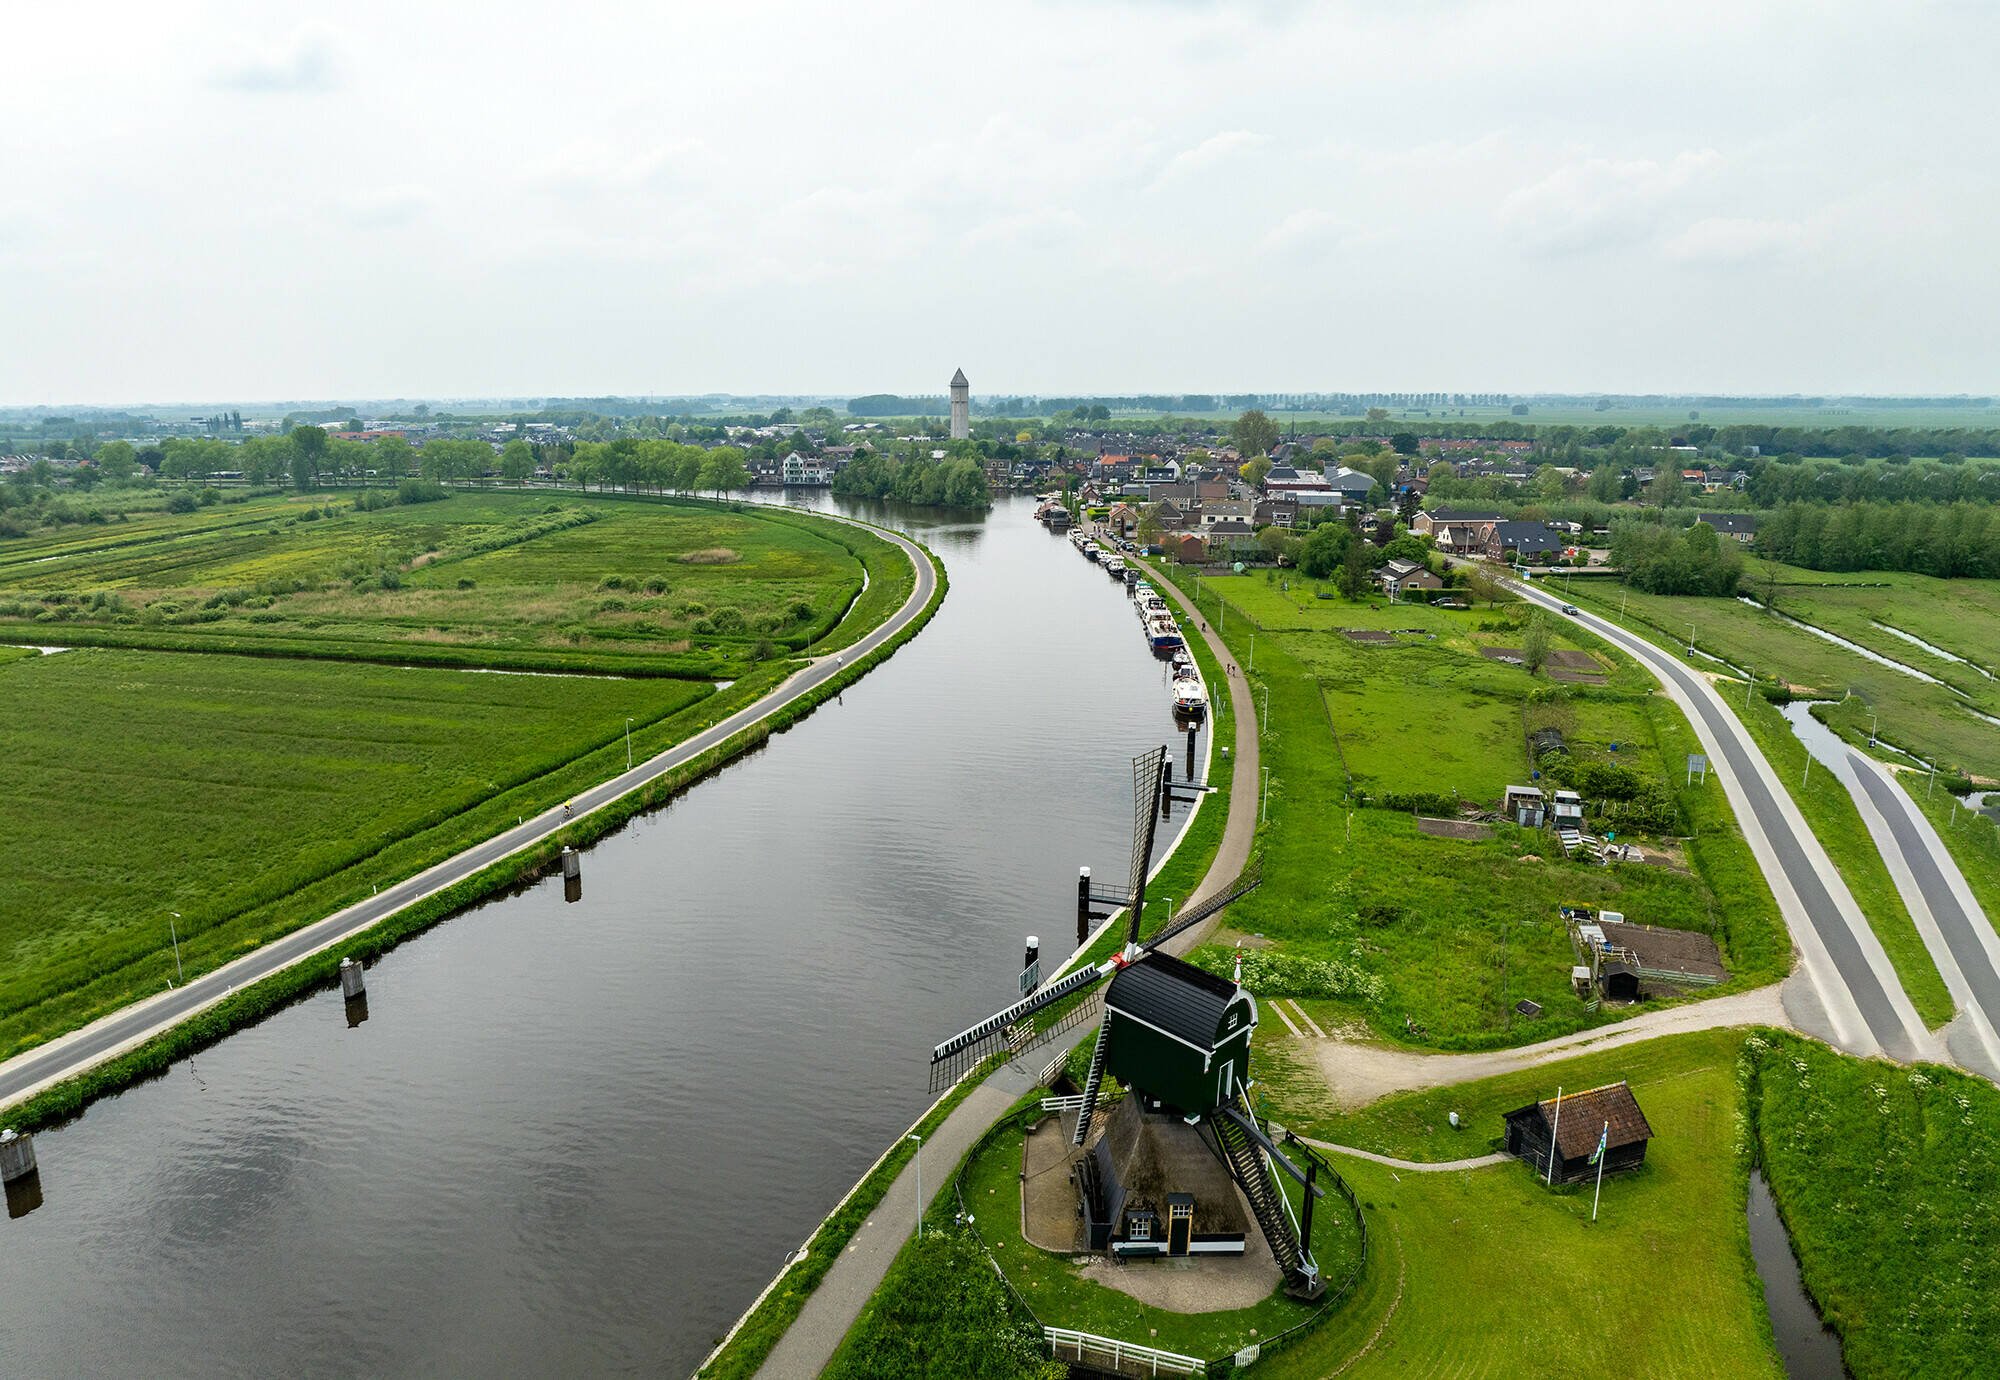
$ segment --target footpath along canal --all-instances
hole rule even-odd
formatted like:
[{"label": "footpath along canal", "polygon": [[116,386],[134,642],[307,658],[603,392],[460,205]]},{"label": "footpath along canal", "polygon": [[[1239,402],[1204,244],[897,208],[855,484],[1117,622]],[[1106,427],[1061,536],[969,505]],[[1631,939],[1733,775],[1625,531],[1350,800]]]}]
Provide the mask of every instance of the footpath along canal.
[{"label": "footpath along canal", "polygon": [[568,905],[556,876],[466,913],[407,943],[368,971],[368,1020],[350,1028],[338,992],[321,992],[37,1139],[44,1201],[24,1217],[0,1220],[0,1373],[688,1372],[879,1151],[928,1104],[925,1058],[934,1040],[1010,995],[1027,932],[1058,955],[1072,936],[1076,866],[1122,871],[1129,846],[1132,754],[1175,739],[1163,666],[1148,653],[1124,595],[1010,498],[985,517],[841,504],[841,510],[902,528],[943,558],[952,588],[933,624],[882,667],[788,733],[583,855],[582,901]]}]

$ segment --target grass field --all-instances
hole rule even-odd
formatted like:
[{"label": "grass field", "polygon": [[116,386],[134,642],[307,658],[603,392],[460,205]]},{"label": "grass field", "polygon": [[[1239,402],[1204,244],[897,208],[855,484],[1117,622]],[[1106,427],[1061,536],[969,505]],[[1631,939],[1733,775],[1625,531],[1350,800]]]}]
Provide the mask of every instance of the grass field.
[{"label": "grass field", "polygon": [[[350,498],[260,499],[0,542],[0,610],[35,609],[0,635],[79,648],[51,656],[0,647],[0,826],[25,846],[0,888],[0,1058],[158,990],[173,970],[168,918],[179,911],[180,962],[194,975],[400,879],[624,769],[627,751],[648,757],[760,696],[797,665],[785,648],[811,639],[814,653],[848,645],[906,599],[915,575],[898,549],[868,532],[797,515],[684,503],[491,494],[359,511]],[[553,671],[647,671],[636,676],[481,673],[518,661]],[[688,624],[677,642],[640,625],[663,603],[679,600],[658,619]],[[791,631],[760,636],[762,621],[782,617]],[[705,677],[731,671],[726,689]]]},{"label": "grass field", "polygon": [[[1330,1375],[1595,1376],[1640,1363],[1647,1375],[1699,1377],[1780,1375],[1749,1250],[1744,1208],[1747,1161],[1736,1063],[1743,1033],[1705,1031],[1562,1061],[1531,1072],[1399,1097],[1310,1131],[1405,1158],[1436,1160],[1474,1155],[1500,1135],[1500,1115],[1533,1099],[1623,1078],[1630,1081],[1655,1132],[1643,1170],[1605,1180],[1599,1221],[1592,1223],[1588,1187],[1550,1191],[1516,1162],[1467,1172],[1419,1174],[1334,1154],[1330,1156],[1361,1197],[1369,1227],[1369,1262],[1355,1295],[1300,1341],[1259,1359],[1252,1373],[1282,1380],[1311,1380]],[[1469,1129],[1451,1133],[1444,1118],[1457,1109]]]},{"label": "grass field", "polygon": [[[1428,1096],[1471,1116],[1467,1140],[1498,1134],[1498,1113],[1555,1092],[1629,1075],[1655,1134],[1642,1170],[1605,1179],[1599,1221],[1592,1223],[1589,1185],[1550,1192],[1525,1166],[1513,1163],[1467,1172],[1417,1174],[1334,1156],[1369,1208],[1374,1290],[1295,1353],[1271,1357],[1271,1376],[1327,1375],[1351,1361],[1347,1376],[1594,1376],[1636,1367],[1649,1375],[1698,1377],[1780,1375],[1749,1250],[1735,1057],[1742,1035],[1705,1034],[1630,1046],[1623,1068],[1605,1055],[1550,1065],[1530,1079],[1492,1079]],[[1419,1147],[1390,1132],[1376,1138],[1399,1153]]]},{"label": "grass field", "polygon": [[[1268,703],[1262,748],[1270,772],[1269,819],[1260,832],[1265,882],[1230,911],[1231,929],[1311,965],[1285,970],[1270,995],[1301,995],[1322,1025],[1363,1023],[1380,1037],[1434,1048],[1486,1048],[1528,1042],[1620,1018],[1613,1008],[1590,1012],[1569,990],[1572,950],[1556,909],[1562,903],[1609,907],[1641,921],[1714,934],[1734,975],[1728,991],[1773,981],[1789,968],[1789,946],[1767,888],[1714,783],[1690,788],[1666,768],[1694,746],[1684,719],[1636,670],[1599,645],[1584,646],[1610,674],[1603,687],[1562,686],[1478,656],[1479,645],[1519,645],[1507,612],[1340,605],[1247,576],[1201,580],[1203,606],[1244,666],[1251,665],[1249,616],[1315,619],[1308,631],[1257,627],[1254,684],[1258,704]],[[1526,778],[1526,729],[1558,722],[1579,761],[1620,764],[1655,784],[1677,813],[1676,837],[1650,843],[1690,866],[1623,865],[1607,868],[1566,861],[1551,835],[1499,823],[1487,841],[1465,842],[1422,835],[1409,811],[1345,807],[1351,788],[1375,796],[1402,791],[1493,800],[1506,782]],[[1366,619],[1423,631],[1393,645],[1365,645],[1328,629],[1363,626]],[[1542,1005],[1539,1017],[1518,1017],[1513,1007],[1525,997]],[[1283,991],[1293,970],[1301,985]]]},{"label": "grass field", "polygon": [[1806,1287],[1843,1338],[1845,1362],[1856,1377],[1955,1377],[1991,1373],[2000,1337],[2000,1235],[1991,1206],[2000,1192],[2000,1092],[1983,1080],[1939,1067],[1911,1069],[1841,1056],[1809,1040],[1775,1033],[1751,1042],[1744,1059],[1757,1109],[1753,1122],[1766,1178],[1790,1232]]},{"label": "grass field", "polygon": [[[1573,598],[1598,613],[1650,629],[1665,645],[1685,645],[1692,626],[1697,647],[1760,676],[1780,678],[1811,697],[1841,698],[1851,693],[1878,713],[1881,736],[1951,770],[2000,780],[2000,729],[1972,711],[2000,717],[2000,684],[1881,630],[1878,619],[1984,665],[2000,659],[2000,588],[1989,582],[1871,573],[1865,576],[1828,577],[1780,566],[1776,606],[1783,612],[1829,630],[1948,683],[1934,685],[1875,662],[1738,600],[1656,595],[1579,585]],[[1750,583],[1762,596],[1769,564],[1753,567]],[[1835,579],[1872,587],[1837,587]],[[1789,583],[1809,576],[1801,588]]]},{"label": "grass field", "polygon": [[634,748],[654,751],[685,728],[684,712],[713,695],[710,687],[668,680],[487,674],[149,652],[82,650],[0,664],[0,831],[21,844],[0,882],[0,1052],[42,1032],[50,999],[97,987],[145,996],[173,975],[167,912],[178,910],[183,962],[201,969],[312,914],[271,915],[276,902],[363,865],[397,840],[435,829],[476,805],[506,797],[544,809],[553,797],[533,789],[577,758],[608,749],[622,768],[625,718],[634,717]]},{"label": "grass field", "polygon": [[622,499],[542,492],[462,495],[435,502],[358,510],[351,495],[321,494],[257,499],[180,516],[150,514],[125,524],[63,529],[0,543],[0,636],[20,640],[388,661],[724,678],[828,638],[862,590],[865,570],[889,574],[906,563],[885,542],[862,530],[698,502]]}]

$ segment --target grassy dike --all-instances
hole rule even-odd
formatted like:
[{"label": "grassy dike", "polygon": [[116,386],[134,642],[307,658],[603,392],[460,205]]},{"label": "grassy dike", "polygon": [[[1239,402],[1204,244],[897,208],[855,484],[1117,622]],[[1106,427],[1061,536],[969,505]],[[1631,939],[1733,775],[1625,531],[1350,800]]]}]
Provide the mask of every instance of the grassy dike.
[{"label": "grassy dike", "polygon": [[[803,1257],[785,1270],[697,1373],[701,1380],[743,1380],[755,1374],[851,1237],[915,1151],[900,1141],[814,1234]],[[1230,808],[1234,753],[1225,759],[1220,747],[1235,740],[1234,708],[1224,670],[1197,631],[1189,628],[1188,644],[1211,691],[1212,782],[1214,788],[1148,885],[1148,904],[1141,916],[1142,934],[1154,932],[1170,921],[1164,898],[1183,904],[1205,877],[1220,846]],[[898,1255],[870,1304],[851,1328],[829,1371],[837,1371],[856,1346],[856,1338],[878,1314],[877,1303],[908,1280],[917,1248],[913,1238]],[[1067,968],[1101,962],[1124,944],[1122,912],[1107,923],[1100,934]],[[981,1080],[969,1074],[932,1108],[920,1133],[926,1136]],[[932,1203],[926,1205],[927,1220],[948,1223],[952,1213],[935,1205],[966,1167],[963,1160],[942,1180]],[[1086,993],[1046,1009],[1038,1019],[1049,1025],[1092,994]],[[998,1119],[1004,1120],[1041,1096],[1036,1091]],[[1194,621],[1178,609],[1175,614],[1185,627]],[[1177,778],[1185,759],[1177,758]]]},{"label": "grassy dike", "polygon": [[[343,955],[366,961],[469,906],[540,876],[557,863],[563,845],[581,847],[617,829],[636,815],[658,807],[740,755],[769,741],[892,655],[926,626],[947,594],[948,580],[942,562],[926,551],[938,578],[934,594],[913,622],[894,638],[793,702],[679,768],[614,801],[547,838],[391,916],[366,931],[238,991],[130,1051],[0,1111],[0,1122],[26,1131],[48,1127],[80,1114],[91,1101],[163,1072],[178,1058],[213,1044],[230,1033],[334,981]],[[331,913],[360,896],[350,893],[316,914]],[[433,862],[457,852],[473,840],[439,850]],[[710,723],[728,714],[712,699],[704,705],[716,709]],[[427,863],[409,867],[404,876],[420,871]]]}]

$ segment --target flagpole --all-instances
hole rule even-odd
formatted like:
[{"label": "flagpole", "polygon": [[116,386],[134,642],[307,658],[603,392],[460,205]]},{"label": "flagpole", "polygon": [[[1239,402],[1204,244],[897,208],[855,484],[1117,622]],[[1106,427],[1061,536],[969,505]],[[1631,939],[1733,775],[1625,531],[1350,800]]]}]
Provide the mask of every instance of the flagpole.
[{"label": "flagpole", "polygon": [[1604,1163],[1607,1158],[1608,1121],[1606,1121],[1603,1128],[1598,1149],[1598,1169],[1596,1185],[1593,1198],[1593,1223],[1597,1220],[1598,1202],[1600,1196]]},{"label": "flagpole", "polygon": [[1556,1153],[1556,1134],[1559,1129],[1560,1105],[1563,1089],[1559,1086],[1552,1125],[1550,1158],[1547,1172],[1545,1176],[1545,1186],[1551,1186],[1553,1169]]}]

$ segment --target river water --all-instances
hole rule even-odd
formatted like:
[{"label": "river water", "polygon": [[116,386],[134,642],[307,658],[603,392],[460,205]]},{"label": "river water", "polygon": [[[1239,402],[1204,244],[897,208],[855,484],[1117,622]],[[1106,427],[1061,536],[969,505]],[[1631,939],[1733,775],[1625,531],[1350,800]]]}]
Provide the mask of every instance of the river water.
[{"label": "river water", "polygon": [[315,995],[57,1129],[37,1135],[43,1205],[0,1226],[0,1374],[687,1373],[854,1180],[927,1103],[928,1046],[1013,998],[1024,934],[1038,932],[1052,960],[1073,942],[1076,866],[1122,877],[1130,845],[1132,755],[1176,738],[1163,666],[1150,655],[1124,593],[1009,498],[983,519],[839,504],[912,533],[942,556],[952,587],[934,623],[886,664],[767,747],[597,845],[583,859],[583,901],[566,905],[558,878],[471,910],[402,946],[367,972],[369,1019],[350,1029],[337,991]]}]

